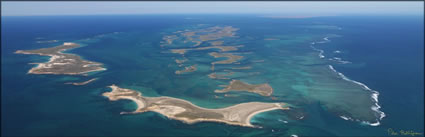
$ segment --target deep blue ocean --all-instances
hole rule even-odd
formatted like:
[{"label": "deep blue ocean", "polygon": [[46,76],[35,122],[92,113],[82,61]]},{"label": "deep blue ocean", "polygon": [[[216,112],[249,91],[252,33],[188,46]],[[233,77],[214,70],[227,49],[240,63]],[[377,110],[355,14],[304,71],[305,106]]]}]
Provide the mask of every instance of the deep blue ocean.
[{"label": "deep blue ocean", "polygon": [[[57,135],[62,136],[87,135],[110,136],[153,136],[199,135],[214,136],[285,136],[294,134],[301,136],[390,136],[387,129],[412,131],[424,134],[424,21],[423,16],[337,16],[293,19],[289,18],[261,18],[256,15],[106,15],[102,16],[38,16],[2,17],[1,38],[1,136],[32,136]],[[272,132],[268,129],[254,129],[217,123],[204,122],[188,125],[176,120],[170,120],[158,114],[151,112],[133,115],[118,115],[122,111],[131,111],[135,106],[129,101],[122,101],[111,103],[100,95],[109,88],[105,87],[120,82],[135,89],[150,91],[147,96],[171,95],[184,98],[183,94],[191,94],[202,97],[202,93],[170,93],[166,90],[173,87],[163,86],[177,84],[163,75],[174,74],[174,70],[168,70],[166,62],[174,62],[166,58],[152,58],[158,54],[147,52],[157,50],[163,34],[159,33],[171,28],[191,25],[192,24],[208,24],[237,26],[241,28],[240,33],[263,35],[263,32],[251,31],[264,26],[284,26],[288,24],[310,25],[315,24],[325,24],[338,26],[343,29],[337,32],[344,37],[330,39],[332,41],[317,48],[323,49],[326,57],[338,57],[351,62],[350,64],[333,64],[334,68],[351,79],[358,81],[379,92],[379,105],[386,116],[377,127],[369,126],[350,121],[345,121],[320,110],[311,110],[311,112],[318,112],[326,122],[318,124],[311,121],[280,125]],[[48,61],[48,57],[14,54],[16,50],[36,49],[56,46],[68,41],[86,42],[87,46],[68,51],[79,55],[88,60],[104,63],[107,71],[96,73],[100,80],[84,86],[75,86],[62,84],[71,80],[82,81],[89,77],[53,75],[35,75],[26,73],[35,66],[27,63]],[[162,81],[157,83],[143,77],[157,77]],[[58,40],[58,42],[46,43],[36,43],[43,40]],[[112,35],[116,32],[127,32],[122,34]],[[266,114],[258,117],[260,122]],[[275,34],[286,29],[277,29]],[[244,27],[253,29],[247,32]],[[99,41],[95,41],[99,37],[104,37]],[[335,55],[335,50],[342,51]],[[141,52],[133,49],[135,48],[146,52]]]}]

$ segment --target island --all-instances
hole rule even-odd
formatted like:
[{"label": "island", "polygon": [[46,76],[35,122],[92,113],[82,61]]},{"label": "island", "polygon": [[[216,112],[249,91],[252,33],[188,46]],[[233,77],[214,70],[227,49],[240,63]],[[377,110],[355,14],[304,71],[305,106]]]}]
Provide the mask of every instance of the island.
[{"label": "island", "polygon": [[222,53],[213,52],[209,53],[209,55],[214,57],[215,58],[225,57],[229,59],[213,62],[211,63],[213,64],[230,64],[236,62],[244,57],[242,56],[234,55],[231,53]]},{"label": "island", "polygon": [[214,57],[215,58],[219,58],[224,57],[228,58],[226,60],[216,61],[211,63],[212,67],[211,65],[211,70],[215,70],[214,69],[215,64],[230,64],[234,63],[243,58],[243,56],[234,55],[231,53],[222,53],[213,52],[209,53],[209,55]]},{"label": "island", "polygon": [[184,62],[188,61],[188,59],[186,58],[182,59],[175,59],[175,62],[179,65],[177,66],[182,67]]},{"label": "island", "polygon": [[175,35],[172,35],[168,36],[164,36],[163,39],[165,42],[159,46],[163,47],[165,45],[169,45],[173,43],[174,39],[175,40],[179,38]]},{"label": "island", "polygon": [[182,54],[182,55],[186,53],[187,51],[192,50],[200,50],[215,49],[219,49],[221,52],[232,51],[238,50],[239,47],[243,47],[243,45],[231,46],[221,46],[215,45],[213,46],[201,47],[197,48],[183,49],[171,49],[170,51],[173,53]]},{"label": "island", "polygon": [[[218,26],[213,26],[215,27],[211,27],[203,29],[194,30],[192,31],[188,30],[182,31],[177,31],[173,33],[180,34],[180,36],[184,38],[183,44],[184,43],[190,42],[195,43],[192,47],[196,47],[201,45],[203,42],[215,40],[220,39],[226,37],[236,37],[233,35],[237,34],[234,32],[238,30],[238,28],[234,28],[230,26],[226,26],[222,27]],[[174,35],[167,35],[163,37],[164,42],[161,45],[162,48],[166,45],[171,45],[173,40],[175,40],[179,38],[178,36]],[[217,42],[215,43],[219,45],[223,43]]]},{"label": "island", "polygon": [[197,70],[196,65],[197,64],[190,66],[184,68],[184,70],[179,70],[175,71],[175,74],[181,74],[189,72],[193,72]]},{"label": "island", "polygon": [[267,83],[263,84],[253,85],[246,83],[243,82],[239,80],[232,80],[229,85],[225,88],[221,90],[216,90],[213,92],[220,93],[225,93],[231,91],[245,91],[255,93],[264,96],[270,96],[273,92],[273,88],[268,84]]},{"label": "island", "polygon": [[[187,29],[183,31],[179,31],[173,32],[175,34],[169,35],[164,35],[161,47],[166,48],[162,45],[171,45],[173,40],[182,41],[184,43],[191,42],[190,47],[182,48],[167,48],[172,53],[180,54],[185,60],[175,60],[179,67],[182,67],[184,62],[188,61],[185,55],[188,51],[196,51],[203,50],[216,49],[219,51],[209,53],[212,57],[218,58],[225,57],[229,59],[225,60],[217,61],[211,63],[211,69],[213,72],[215,68],[215,64],[232,64],[232,63],[236,64],[240,62],[236,62],[244,57],[243,56],[233,55],[235,53],[224,53],[222,52],[236,51],[240,48],[245,46],[243,45],[224,46],[225,42],[223,38],[228,37],[239,37],[235,36],[238,29],[231,26],[213,26],[215,27],[201,28],[196,28],[192,30]],[[228,78],[220,77],[214,73],[209,75],[210,78],[217,79],[226,79]],[[192,68],[186,68],[183,70],[177,70],[175,74],[181,74],[182,71],[193,70],[193,66]],[[234,68],[237,69],[250,69],[250,67],[242,67],[240,68]],[[192,43],[196,43],[193,46]],[[201,44],[205,42],[207,44]],[[186,46],[188,44],[182,44]]]},{"label": "island", "polygon": [[230,79],[225,76],[230,76],[234,74],[234,72],[227,72],[227,74],[218,74],[215,72],[212,73],[207,76],[212,79]]},{"label": "island", "polygon": [[78,86],[85,85],[93,81],[97,80],[97,78],[95,78],[82,82],[68,82],[64,84],[70,84]]},{"label": "island", "polygon": [[45,48],[33,50],[19,50],[14,53],[19,54],[35,54],[43,56],[50,56],[50,61],[43,63],[30,63],[33,64],[38,64],[38,66],[33,68],[29,70],[28,74],[55,74],[78,75],[85,75],[89,72],[100,71],[107,70],[101,66],[103,66],[103,64],[95,62],[84,60],[79,56],[74,54],[66,53],[62,52],[66,50],[76,48],[81,46],[75,43],[66,42],[62,45],[49,48]]},{"label": "island", "polygon": [[282,107],[286,105],[285,103],[275,103],[253,102],[243,103],[223,108],[215,109],[209,109],[200,107],[195,105],[188,101],[176,98],[170,97],[145,97],[139,92],[134,90],[121,88],[115,85],[111,85],[110,87],[112,91],[101,94],[106,97],[111,101],[115,101],[123,99],[130,100],[137,104],[137,109],[132,112],[121,112],[121,114],[128,114],[141,113],[149,111],[155,112],[165,116],[169,118],[181,121],[188,124],[192,124],[198,122],[204,121],[225,123],[231,125],[235,125],[249,127],[257,127],[250,123],[251,118],[255,115],[264,112],[274,110],[286,110],[290,107]]},{"label": "island", "polygon": [[246,66],[242,67],[233,67],[230,69],[251,69],[253,67],[249,66]]}]

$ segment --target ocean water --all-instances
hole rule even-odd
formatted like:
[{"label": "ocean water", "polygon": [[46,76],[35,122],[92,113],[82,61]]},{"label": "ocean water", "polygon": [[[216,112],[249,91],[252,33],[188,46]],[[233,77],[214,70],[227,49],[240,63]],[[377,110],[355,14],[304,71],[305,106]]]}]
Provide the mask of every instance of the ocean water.
[{"label": "ocean water", "polygon": [[[55,135],[144,136],[206,135],[223,136],[388,136],[388,129],[424,132],[423,105],[424,96],[423,75],[423,17],[415,16],[347,16],[288,19],[264,18],[257,15],[128,15],[124,16],[50,16],[28,17],[2,17],[1,77],[2,135]],[[182,57],[177,54],[167,53],[168,49],[185,46],[177,43],[163,48],[159,46],[163,36],[169,35],[178,30],[202,28],[205,23],[204,27],[213,26],[231,26],[239,29],[236,33],[238,38],[225,38],[225,45],[245,45],[234,53],[245,57],[236,65],[216,65],[216,72],[222,72],[230,67],[251,66],[252,69],[235,71],[231,78],[254,84],[269,83],[275,90],[273,95],[277,100],[249,93],[233,92],[227,97],[213,92],[220,85],[228,84],[229,80],[215,80],[208,78],[210,62],[217,60],[207,54],[215,49],[200,51],[189,51],[185,56],[190,60],[186,65],[198,64],[199,71],[177,76],[174,71],[181,70],[173,60]],[[227,125],[222,123],[204,122],[188,125],[153,112],[130,115],[119,115],[123,111],[132,111],[136,107],[134,103],[125,100],[112,102],[100,94],[111,90],[106,87],[114,83],[121,87],[141,91],[144,96],[169,96],[188,100],[199,106],[209,108],[219,108],[250,101],[283,102],[290,104],[293,109],[289,111],[271,111],[256,115],[250,122],[263,128],[251,128]],[[35,49],[56,46],[65,42],[75,42],[84,46],[68,51],[81,56],[85,59],[103,63],[108,70],[83,76],[45,75],[26,74],[28,70],[35,66],[27,63],[48,61],[48,57],[30,55],[12,54],[17,50]],[[370,91],[357,84],[343,79],[329,68],[330,65],[349,79],[363,83],[372,90],[379,92],[378,103],[385,115],[378,126],[373,126],[356,121],[344,120],[340,116],[363,119],[373,121],[382,115],[369,108],[375,104]],[[93,78],[100,78],[84,86],[76,86],[63,84],[70,81],[81,82]],[[333,60],[334,57],[351,62],[346,64]],[[264,62],[253,62],[253,60],[264,60]],[[319,57],[322,49],[324,58]],[[279,40],[264,40],[268,38],[274,38]]]}]

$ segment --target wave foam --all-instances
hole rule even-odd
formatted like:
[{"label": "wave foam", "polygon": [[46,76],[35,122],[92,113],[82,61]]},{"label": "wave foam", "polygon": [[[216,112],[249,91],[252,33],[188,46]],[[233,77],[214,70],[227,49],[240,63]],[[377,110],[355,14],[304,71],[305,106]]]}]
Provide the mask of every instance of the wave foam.
[{"label": "wave foam", "polygon": [[336,57],[332,58],[327,60],[334,61],[335,61],[341,64],[347,64],[352,62],[348,61],[345,61],[340,58]]},{"label": "wave foam", "polygon": [[318,57],[319,56],[321,58],[325,58],[324,54],[323,56],[324,50],[318,49],[312,46],[310,46],[313,50],[318,51],[319,51]]},{"label": "wave foam", "polygon": [[330,41],[328,38],[330,37],[324,37],[326,38],[322,38],[326,41]]},{"label": "wave foam", "polygon": [[[352,82],[363,87],[364,89],[372,92],[371,97],[374,101],[375,102],[374,106],[371,106],[371,109],[377,113],[379,114],[379,118],[376,123],[371,123],[367,121],[361,121],[361,122],[365,124],[371,125],[372,126],[376,126],[380,125],[379,119],[380,120],[386,116],[385,113],[379,110],[382,107],[377,103],[379,102],[378,100],[379,92],[371,89],[364,84],[360,82],[352,80],[348,78],[344,75],[342,73],[338,72],[334,69],[332,65],[328,65],[331,70],[337,74],[343,79],[347,81]],[[352,118],[350,118],[343,116],[339,116],[345,120],[349,120],[354,121]],[[359,121],[361,120],[354,120],[357,121]]]},{"label": "wave foam", "polygon": [[[328,65],[331,70],[337,74],[343,79],[347,81],[352,82],[356,84],[361,86],[362,88],[371,92],[372,92],[371,97],[375,103],[374,106],[371,106],[371,109],[377,113],[379,114],[379,119],[377,119],[376,118],[377,122],[373,123],[366,121],[361,121],[357,119],[355,120],[349,117],[344,116],[340,116],[342,119],[347,120],[356,121],[372,126],[376,126],[380,125],[380,124],[379,120],[381,120],[386,116],[384,112],[380,111],[381,106],[379,106],[378,101],[379,92],[371,89],[364,84],[360,82],[352,80],[347,77],[341,73],[335,70],[332,65]],[[324,51],[320,49],[315,48],[313,45],[317,43],[323,43],[330,42],[329,37],[324,37],[326,38],[322,38],[326,41],[312,42],[310,47],[314,50],[319,51],[319,56],[320,58],[324,58],[325,56],[323,55]],[[335,58],[337,57],[333,58],[345,64],[347,63],[351,63],[352,62],[345,61],[341,61],[341,58]],[[334,53],[341,53],[341,51],[337,51],[334,51]]]}]

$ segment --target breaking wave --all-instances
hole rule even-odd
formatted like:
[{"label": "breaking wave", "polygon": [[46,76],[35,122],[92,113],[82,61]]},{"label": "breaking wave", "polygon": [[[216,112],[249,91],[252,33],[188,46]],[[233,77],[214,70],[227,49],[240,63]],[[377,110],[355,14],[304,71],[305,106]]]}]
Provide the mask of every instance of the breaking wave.
[{"label": "breaking wave", "polygon": [[[380,125],[380,122],[379,121],[386,116],[384,112],[380,111],[381,106],[379,106],[378,101],[379,92],[371,89],[364,84],[360,82],[352,80],[347,77],[343,74],[335,70],[332,65],[329,65],[329,68],[343,79],[350,82],[354,83],[361,86],[362,88],[371,92],[371,97],[374,102],[374,104],[375,105],[371,106],[371,110],[372,110],[378,114],[379,114],[379,117],[374,124],[368,121],[363,121],[356,119],[351,118],[346,116],[341,116],[339,117],[345,120],[355,121],[372,126],[376,126]],[[314,50],[319,52],[318,56],[321,58],[324,58],[324,50],[318,49],[312,45],[314,45],[317,43],[323,43],[330,42],[329,37],[326,37],[322,39],[325,41],[313,42],[312,42],[310,47]],[[343,64],[350,63],[352,62],[347,61],[343,61],[341,60],[343,59],[334,57],[333,59],[329,59],[331,60],[335,60]],[[334,51],[334,53],[342,53],[339,51]]]}]

